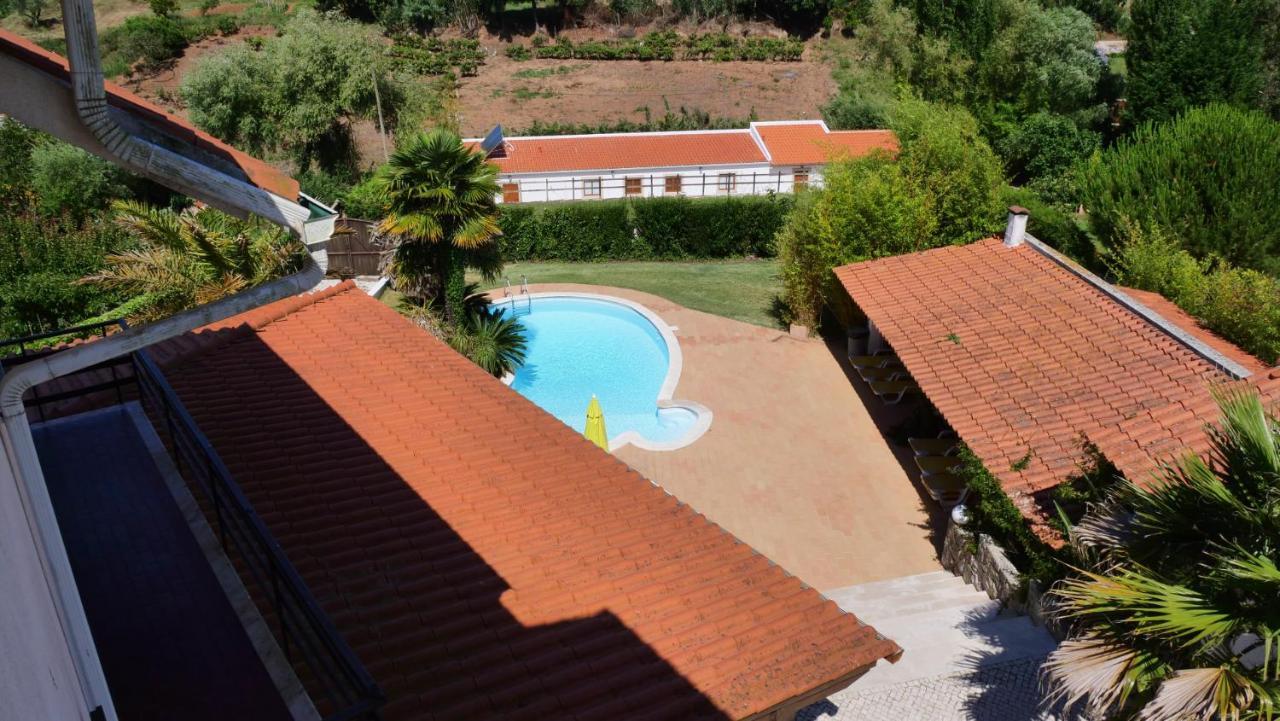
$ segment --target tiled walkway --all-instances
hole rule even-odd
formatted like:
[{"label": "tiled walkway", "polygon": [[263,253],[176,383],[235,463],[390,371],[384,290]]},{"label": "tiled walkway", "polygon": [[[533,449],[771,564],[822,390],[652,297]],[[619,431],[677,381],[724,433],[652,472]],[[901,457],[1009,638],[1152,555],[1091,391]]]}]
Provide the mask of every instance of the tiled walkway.
[{"label": "tiled walkway", "polygon": [[642,451],[628,445],[616,454],[627,463],[812,586],[821,590],[940,569],[931,539],[929,508],[902,467],[898,450],[887,444],[870,413],[881,408],[877,399],[866,403],[834,354],[823,341],[793,338],[785,333],[687,309],[659,297],[630,290],[562,284],[533,285],[530,291],[571,290],[616,295],[644,304],[677,329],[685,366],[674,397],[702,403],[712,409],[715,418],[707,434],[687,448],[665,452]]},{"label": "tiled walkway", "polygon": [[882,721],[887,719],[942,721],[1065,721],[1078,716],[1042,708],[1038,672],[1044,658],[1032,658],[945,676],[924,679],[869,691],[860,691],[857,683],[827,700],[804,709],[797,716],[797,721]]},{"label": "tiled walkway", "polygon": [[292,718],[173,498],[126,408],[118,406],[34,426],[32,431],[60,527],[116,709],[121,719],[287,721]]}]

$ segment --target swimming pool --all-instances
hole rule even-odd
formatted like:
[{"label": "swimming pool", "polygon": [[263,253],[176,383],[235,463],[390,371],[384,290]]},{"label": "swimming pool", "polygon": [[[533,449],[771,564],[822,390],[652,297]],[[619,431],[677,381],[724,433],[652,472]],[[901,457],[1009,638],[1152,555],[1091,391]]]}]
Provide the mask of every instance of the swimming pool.
[{"label": "swimming pool", "polygon": [[573,293],[536,293],[517,296],[494,303],[495,309],[514,314],[526,331],[528,345],[526,362],[515,372],[511,387],[579,432],[584,430],[586,409],[593,393],[601,401],[612,450],[629,443],[651,450],[672,450],[692,443],[710,426],[711,412],[697,403],[670,400],[682,368],[682,356],[672,328],[645,307],[627,300],[607,296]]}]

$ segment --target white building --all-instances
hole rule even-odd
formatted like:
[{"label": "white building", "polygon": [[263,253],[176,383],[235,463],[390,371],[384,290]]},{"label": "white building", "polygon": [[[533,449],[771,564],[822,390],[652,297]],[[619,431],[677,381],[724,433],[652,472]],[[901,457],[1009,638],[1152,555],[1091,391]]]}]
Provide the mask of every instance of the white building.
[{"label": "white building", "polygon": [[484,139],[469,139],[465,142],[488,151],[488,159],[500,169],[501,203],[579,200],[631,197],[745,195],[792,191],[808,186],[821,186],[824,164],[841,157],[860,157],[875,151],[895,152],[897,140],[890,130],[831,131],[822,120],[754,122],[746,129],[547,136],[502,137],[500,125]]}]

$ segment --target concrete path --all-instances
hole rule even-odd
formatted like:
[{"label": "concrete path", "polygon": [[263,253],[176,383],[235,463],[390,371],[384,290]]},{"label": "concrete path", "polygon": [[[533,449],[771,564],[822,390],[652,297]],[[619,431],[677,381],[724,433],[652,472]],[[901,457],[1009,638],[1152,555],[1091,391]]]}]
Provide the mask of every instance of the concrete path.
[{"label": "concrete path", "polygon": [[879,721],[883,719],[946,721],[1047,721],[1063,718],[1057,711],[1042,710],[1038,674],[1045,657],[1057,645],[1052,637],[1028,618],[1003,612],[1000,604],[948,572],[940,571],[828,591],[827,596],[901,645],[905,653],[896,664],[882,662],[848,688],[800,712],[799,721]]},{"label": "concrete path", "polygon": [[910,459],[884,439],[872,413],[881,414],[883,407],[875,398],[864,398],[844,370],[838,354],[820,340],[793,338],[786,333],[691,310],[659,297],[630,290],[566,284],[538,284],[531,291],[573,290],[618,296],[644,304],[675,328],[685,363],[674,397],[699,402],[712,409],[715,418],[707,434],[687,448],[663,452],[643,451],[629,445],[616,453],[622,460],[812,586],[826,589],[939,569],[930,516],[939,510],[923,499],[902,465]]}]

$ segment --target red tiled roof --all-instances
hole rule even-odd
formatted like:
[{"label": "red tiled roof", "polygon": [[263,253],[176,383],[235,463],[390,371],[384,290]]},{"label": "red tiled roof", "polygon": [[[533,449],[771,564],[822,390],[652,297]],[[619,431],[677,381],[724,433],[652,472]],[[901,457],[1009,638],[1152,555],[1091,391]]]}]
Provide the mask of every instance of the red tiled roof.
[{"label": "red tiled roof", "polygon": [[1201,342],[1253,373],[1262,373],[1270,369],[1266,363],[1200,325],[1195,318],[1158,293],[1120,286],[1120,290],[1194,337]]},{"label": "red tiled roof", "polygon": [[[950,247],[840,267],[835,272],[854,301],[882,332],[927,397],[1027,513],[1036,515],[1029,496],[1065,481],[1083,460],[1082,441],[1086,437],[1135,481],[1183,447],[1202,448],[1203,425],[1217,420],[1210,389],[1233,379],[1226,372],[1028,244],[1008,249],[997,237],[966,246]],[[1021,471],[1013,467],[1030,452],[1030,463]]]},{"label": "red tiled roof", "polygon": [[315,295],[281,301],[156,349],[173,385],[323,606],[388,696],[385,719],[746,718],[834,682],[837,686],[900,649],[775,565],[383,305],[347,284]]},{"label": "red tiled roof", "polygon": [[[828,132],[822,123],[816,121],[779,124],[753,124],[750,129],[721,131],[688,131],[537,137],[512,137],[506,139],[504,148],[489,159],[504,173],[532,173],[752,164],[793,165],[813,165],[826,163],[834,156],[858,157],[880,149],[892,152],[897,149],[896,136],[889,130],[844,131]],[[768,159],[752,135],[753,128],[759,135],[773,160]],[[467,140],[470,147],[479,146],[479,140]]]},{"label": "red tiled roof", "polygon": [[753,126],[768,150],[773,165],[805,165],[822,164],[839,157],[860,157],[876,150],[894,152],[898,148],[896,137],[890,130],[828,131],[824,125],[816,122],[806,123],[776,124],[758,124]]},{"label": "red tiled roof", "polygon": [[611,134],[591,136],[576,136],[507,138],[505,153],[496,154],[490,160],[504,173],[546,172],[743,164],[764,163],[765,157],[747,130],[735,131]]},{"label": "red tiled roof", "polygon": [[[300,190],[298,182],[284,172],[265,162],[250,156],[197,129],[193,125],[111,82],[105,82],[105,88],[109,105],[127,112],[160,132],[204,150],[239,168],[249,182],[262,189],[290,200],[297,200]],[[0,52],[55,77],[69,82],[69,66],[65,58],[42,48],[17,34],[0,29]]]}]

